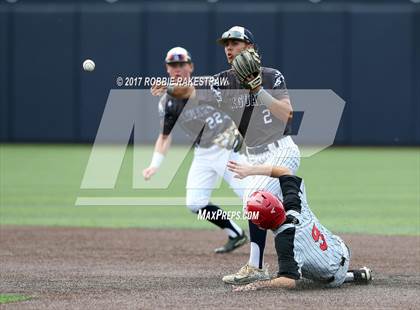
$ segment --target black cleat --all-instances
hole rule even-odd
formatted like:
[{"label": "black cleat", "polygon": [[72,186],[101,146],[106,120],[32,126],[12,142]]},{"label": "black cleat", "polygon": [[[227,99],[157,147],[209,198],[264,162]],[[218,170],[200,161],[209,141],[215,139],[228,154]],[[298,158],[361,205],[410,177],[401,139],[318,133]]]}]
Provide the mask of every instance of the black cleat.
[{"label": "black cleat", "polygon": [[238,248],[248,242],[248,238],[244,231],[243,234],[237,237],[233,238],[229,238],[226,244],[214,250],[216,254],[217,253],[221,254],[225,253],[228,253]]},{"label": "black cleat", "polygon": [[372,274],[372,270],[367,267],[363,267],[358,270],[354,270],[352,271],[354,276],[354,282],[358,284],[369,284],[372,280],[373,279]]}]

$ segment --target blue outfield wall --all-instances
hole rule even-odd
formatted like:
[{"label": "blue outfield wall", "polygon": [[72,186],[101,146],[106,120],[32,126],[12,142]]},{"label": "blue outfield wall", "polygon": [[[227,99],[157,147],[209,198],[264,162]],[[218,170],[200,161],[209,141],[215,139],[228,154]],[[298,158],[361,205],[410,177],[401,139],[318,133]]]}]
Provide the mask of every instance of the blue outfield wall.
[{"label": "blue outfield wall", "polygon": [[[193,56],[196,75],[211,74],[227,68],[223,50],[214,41],[226,28],[237,24],[246,26],[253,31],[262,52],[263,65],[280,69],[284,73],[289,89],[332,89],[347,102],[335,142],[342,145],[420,145],[420,5],[407,2],[382,4],[344,3],[275,3],[233,2],[212,4],[205,1],[195,2],[124,2],[111,5],[100,1],[90,4],[68,1],[61,3],[34,3],[30,0],[15,4],[0,3],[0,140],[4,142],[90,142],[94,139],[110,89],[115,87],[116,76],[162,76],[166,74],[163,62],[164,55],[169,48],[180,45],[189,49]],[[139,118],[144,127],[141,131],[141,142],[153,142],[157,134],[157,106],[147,105]],[[81,62],[91,57],[97,65],[93,74],[81,71]]]},{"label": "blue outfield wall", "polygon": [[415,141],[417,145],[420,145],[420,38],[420,11],[418,7],[414,17],[413,26],[413,40],[415,43],[415,48],[413,51],[413,63],[412,78],[414,82],[413,93],[412,110],[414,115],[418,117],[414,117],[412,121],[414,122],[413,127],[414,132],[415,130]]},{"label": "blue outfield wall", "polygon": [[5,11],[0,9],[0,141],[5,141],[9,140],[9,118],[11,118],[11,114],[9,112],[9,93],[10,95],[9,86],[9,71],[10,67],[7,61],[10,61],[9,52],[10,43],[8,35],[9,26],[9,14]]}]

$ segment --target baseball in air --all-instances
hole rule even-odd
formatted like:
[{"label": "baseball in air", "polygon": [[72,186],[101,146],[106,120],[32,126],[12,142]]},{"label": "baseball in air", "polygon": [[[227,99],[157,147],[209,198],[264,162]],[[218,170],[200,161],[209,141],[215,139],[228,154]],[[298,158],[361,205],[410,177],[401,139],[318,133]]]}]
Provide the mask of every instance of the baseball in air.
[{"label": "baseball in air", "polygon": [[95,65],[94,61],[90,59],[86,59],[83,63],[83,67],[84,71],[86,71],[90,72],[94,71],[95,67]]}]

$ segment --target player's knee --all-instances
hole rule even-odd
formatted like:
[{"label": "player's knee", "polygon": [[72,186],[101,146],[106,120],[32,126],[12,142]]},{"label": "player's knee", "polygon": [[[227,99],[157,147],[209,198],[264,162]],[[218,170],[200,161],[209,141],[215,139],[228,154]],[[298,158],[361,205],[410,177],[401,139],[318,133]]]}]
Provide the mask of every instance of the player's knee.
[{"label": "player's knee", "polygon": [[186,205],[189,210],[194,213],[198,213],[199,210],[204,207],[208,205],[208,199],[203,199],[205,198],[200,199],[194,198],[196,199],[188,199],[187,197]]}]

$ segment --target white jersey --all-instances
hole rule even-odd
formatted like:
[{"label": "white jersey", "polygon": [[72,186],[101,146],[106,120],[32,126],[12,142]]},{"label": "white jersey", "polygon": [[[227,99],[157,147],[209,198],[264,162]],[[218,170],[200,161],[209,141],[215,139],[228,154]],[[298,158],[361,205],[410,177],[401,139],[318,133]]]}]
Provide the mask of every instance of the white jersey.
[{"label": "white jersey", "polygon": [[[307,202],[305,188],[303,180],[300,186],[300,212],[293,210],[286,211],[286,215],[292,216],[297,219],[297,223],[289,223],[283,224],[280,228],[275,231],[276,241],[276,250],[278,247],[279,265],[279,276],[284,275],[289,275],[296,279],[302,277],[318,282],[324,283],[332,286],[336,286],[343,283],[348,269],[350,254],[347,247],[341,238],[335,235],[322,225],[310,209]],[[288,261],[283,258],[289,254],[291,254]]]}]

